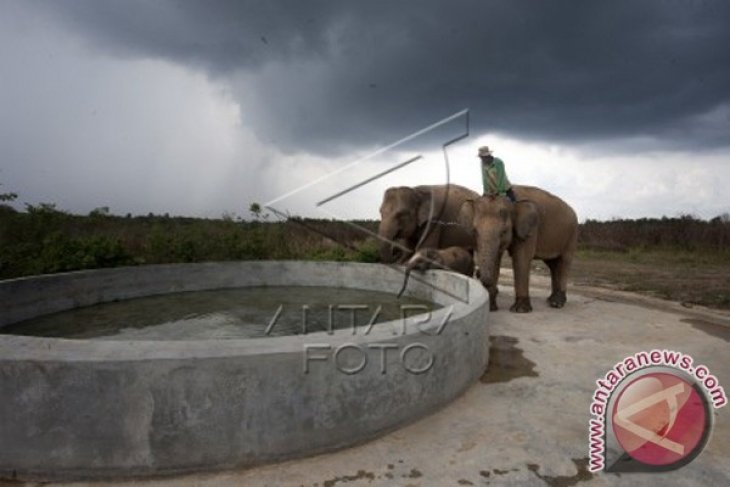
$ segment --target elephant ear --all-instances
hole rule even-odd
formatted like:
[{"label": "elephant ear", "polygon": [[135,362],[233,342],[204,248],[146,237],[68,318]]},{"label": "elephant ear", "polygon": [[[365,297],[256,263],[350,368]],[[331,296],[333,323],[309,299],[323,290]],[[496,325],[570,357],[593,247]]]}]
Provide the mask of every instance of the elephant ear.
[{"label": "elephant ear", "polygon": [[475,200],[470,198],[465,200],[462,204],[459,210],[457,217],[457,223],[461,226],[465,228],[470,233],[474,227],[474,213],[475,211],[474,206]]},{"label": "elephant ear", "polygon": [[523,201],[515,204],[514,232],[517,238],[521,240],[525,240],[536,233],[539,223],[539,213],[537,207],[534,203],[527,201]]}]

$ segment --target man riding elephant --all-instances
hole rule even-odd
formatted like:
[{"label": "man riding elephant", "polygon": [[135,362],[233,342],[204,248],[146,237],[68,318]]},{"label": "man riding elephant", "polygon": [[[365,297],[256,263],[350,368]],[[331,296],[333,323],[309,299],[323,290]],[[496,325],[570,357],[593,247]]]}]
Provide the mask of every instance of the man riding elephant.
[{"label": "man riding elephant", "polygon": [[517,312],[528,312],[532,310],[529,293],[530,262],[534,259],[543,260],[550,270],[552,292],[548,299],[549,306],[557,308],[563,307],[566,301],[566,290],[568,275],[577,246],[578,224],[574,210],[561,199],[542,189],[528,186],[514,186],[517,203],[511,202],[506,196],[489,195],[465,201],[460,212],[461,224],[473,230],[476,244],[475,262],[479,269],[479,278],[490,294],[490,309],[497,310],[496,296],[502,253],[508,251],[512,259],[515,290],[515,301],[510,310]]},{"label": "man riding elephant", "polygon": [[511,184],[506,174],[503,161],[499,158],[494,157],[492,152],[488,146],[481,146],[478,151],[478,156],[481,160],[481,167],[483,187],[484,189],[483,194],[491,196],[505,195],[514,203],[516,200]]}]

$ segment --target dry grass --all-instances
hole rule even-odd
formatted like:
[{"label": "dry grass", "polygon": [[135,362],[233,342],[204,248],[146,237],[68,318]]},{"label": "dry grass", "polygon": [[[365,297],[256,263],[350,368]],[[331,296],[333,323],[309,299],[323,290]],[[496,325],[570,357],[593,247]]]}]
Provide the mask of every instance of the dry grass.
[{"label": "dry grass", "polygon": [[[596,251],[580,250],[577,255],[571,273],[571,280],[574,284],[595,286],[641,293],[683,303],[688,305],[697,304],[720,309],[730,309],[730,254],[661,250],[630,250],[626,252]],[[533,265],[534,271],[543,275],[549,275],[544,265],[537,260]],[[504,265],[510,265],[507,260]]]}]

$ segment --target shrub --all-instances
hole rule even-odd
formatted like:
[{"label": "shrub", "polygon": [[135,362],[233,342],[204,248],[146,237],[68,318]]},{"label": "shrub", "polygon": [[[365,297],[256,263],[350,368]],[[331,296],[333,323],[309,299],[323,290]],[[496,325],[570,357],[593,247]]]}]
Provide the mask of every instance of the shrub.
[{"label": "shrub", "polygon": [[376,263],[380,261],[378,241],[374,238],[369,238],[357,244],[356,245],[357,251],[356,260],[361,262],[370,263]]}]

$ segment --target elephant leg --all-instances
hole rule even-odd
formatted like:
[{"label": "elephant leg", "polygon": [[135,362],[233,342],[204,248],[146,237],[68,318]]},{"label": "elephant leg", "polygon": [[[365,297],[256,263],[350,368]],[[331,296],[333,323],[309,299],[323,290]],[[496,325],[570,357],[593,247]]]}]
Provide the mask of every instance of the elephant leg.
[{"label": "elephant leg", "polygon": [[496,260],[494,270],[494,281],[492,286],[488,290],[490,301],[490,311],[498,311],[497,298],[499,292],[498,287],[498,282],[500,273],[500,269],[502,257],[502,252],[497,252]]},{"label": "elephant leg", "polygon": [[530,264],[533,256],[536,243],[536,239],[532,238],[525,241],[521,242],[511,250],[511,254],[513,266],[515,293],[515,301],[509,311],[521,313],[531,312],[532,308],[529,293]]},{"label": "elephant leg", "polygon": [[555,259],[554,271],[551,266],[551,274],[553,277],[553,291],[548,301],[551,307],[562,308],[568,299],[566,294],[568,277],[577,245],[577,230],[573,235],[568,247],[565,251],[559,258]]},{"label": "elephant leg", "polygon": [[562,271],[565,264],[562,257],[557,258],[544,260],[550,271],[551,275],[551,294],[547,299],[547,301],[551,307],[558,308],[562,308],[566,301],[566,293],[565,295],[566,285],[565,280],[561,278],[566,274]]},{"label": "elephant leg", "polygon": [[488,293],[489,297],[490,311],[496,311],[499,309],[497,304],[497,300],[498,290],[496,285],[494,285],[487,288]]},{"label": "elephant leg", "polygon": [[566,290],[567,292],[567,283],[570,269],[572,265],[573,256],[573,252],[569,252],[561,256],[557,270],[558,282],[558,306],[554,306],[554,307],[562,308],[567,300]]}]

